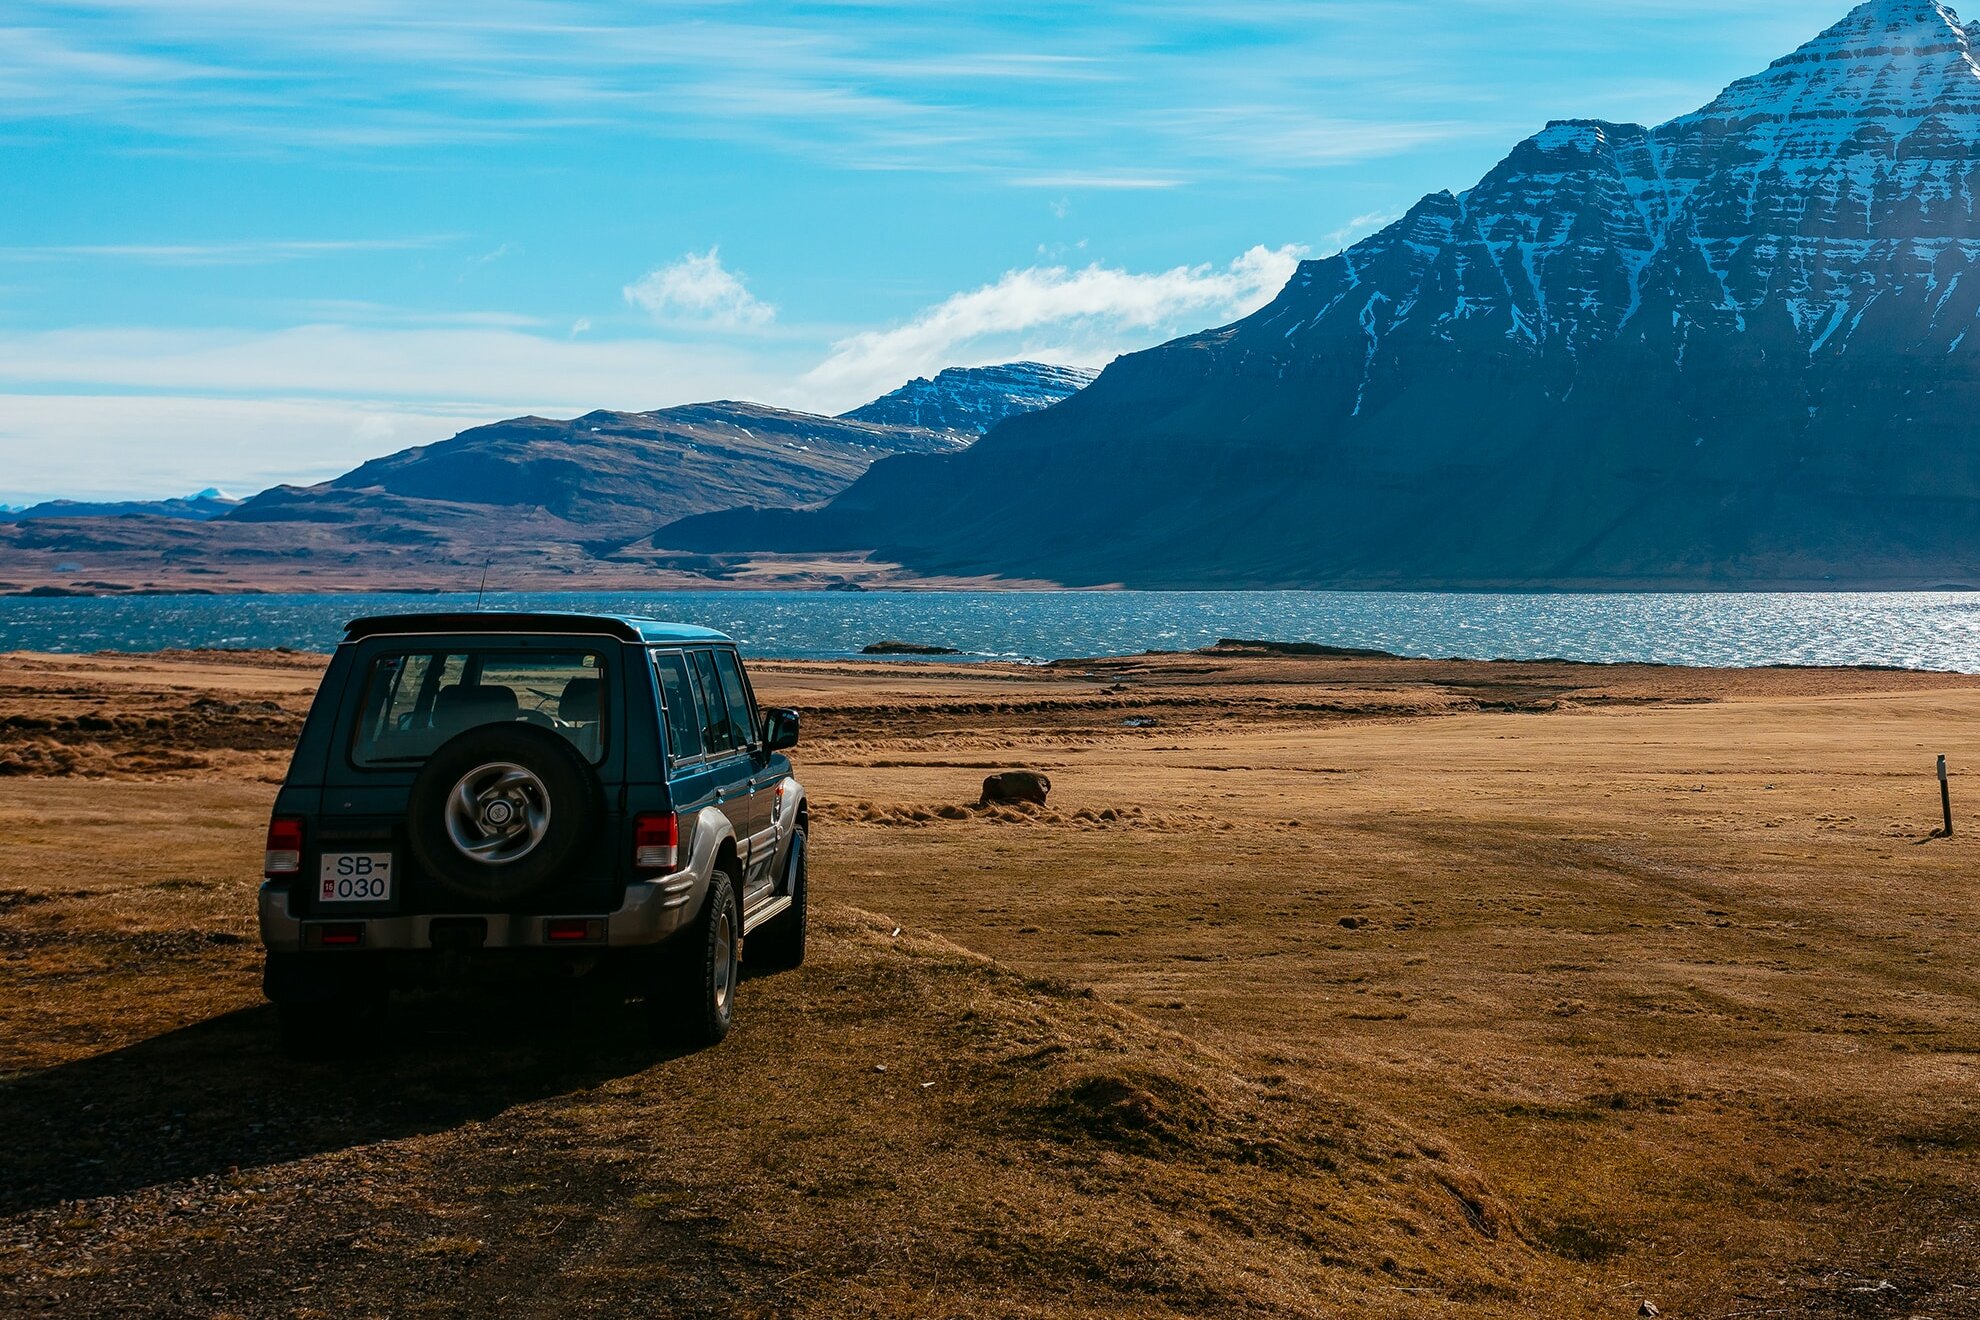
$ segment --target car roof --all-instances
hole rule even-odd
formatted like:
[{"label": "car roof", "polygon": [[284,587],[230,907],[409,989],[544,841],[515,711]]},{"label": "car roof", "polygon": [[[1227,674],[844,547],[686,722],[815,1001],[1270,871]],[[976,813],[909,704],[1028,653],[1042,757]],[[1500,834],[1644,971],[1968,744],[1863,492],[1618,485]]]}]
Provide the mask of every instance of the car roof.
[{"label": "car roof", "polygon": [[537,613],[479,611],[468,613],[412,613],[360,618],[347,623],[345,641],[351,642],[377,636],[448,634],[479,634],[532,633],[591,635],[605,634],[624,641],[647,644],[695,642],[733,643],[730,637],[714,630],[632,615],[575,612]]}]

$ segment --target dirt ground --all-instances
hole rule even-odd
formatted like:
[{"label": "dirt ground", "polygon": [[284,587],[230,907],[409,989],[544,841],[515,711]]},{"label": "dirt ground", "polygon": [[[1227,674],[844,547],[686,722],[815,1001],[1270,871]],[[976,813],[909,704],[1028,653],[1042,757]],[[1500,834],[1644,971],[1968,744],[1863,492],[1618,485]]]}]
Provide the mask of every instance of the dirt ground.
[{"label": "dirt ground", "polygon": [[[629,1009],[570,996],[405,1003],[377,1056],[318,1064],[283,1059],[258,991],[252,908],[264,816],[320,663],[307,655],[0,656],[0,1311],[78,1315],[578,1314],[1524,1316],[1860,1317],[1980,1316],[1980,886],[1972,827],[1940,839],[1935,756],[1951,757],[1956,807],[1980,803],[1980,679],[1865,671],[1706,671],[1222,654],[1008,667],[763,664],[763,696],[804,709],[818,935],[804,969],[743,984],[738,1031],[718,1050],[675,1058],[642,1049]],[[1054,787],[1045,810],[975,808],[985,773],[1043,769]]]}]

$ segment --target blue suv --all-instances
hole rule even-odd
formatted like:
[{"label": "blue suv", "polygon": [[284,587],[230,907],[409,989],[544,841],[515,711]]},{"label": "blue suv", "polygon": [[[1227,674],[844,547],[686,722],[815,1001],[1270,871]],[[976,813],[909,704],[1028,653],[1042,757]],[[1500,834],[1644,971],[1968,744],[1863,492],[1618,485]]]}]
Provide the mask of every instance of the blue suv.
[{"label": "blue suv", "polygon": [[602,975],[645,1000],[654,1034],[691,1047],[721,1041],[730,1027],[745,935],[752,967],[793,967],[804,959],[808,802],[785,753],[799,738],[796,711],[761,711],[735,643],[718,632],[634,617],[580,614],[469,613],[386,616],[353,621],[326,672],[272,813],[259,906],[267,995],[279,1008],[286,1040],[297,1049],[358,1039],[381,1018],[392,988],[492,972],[566,979]]}]

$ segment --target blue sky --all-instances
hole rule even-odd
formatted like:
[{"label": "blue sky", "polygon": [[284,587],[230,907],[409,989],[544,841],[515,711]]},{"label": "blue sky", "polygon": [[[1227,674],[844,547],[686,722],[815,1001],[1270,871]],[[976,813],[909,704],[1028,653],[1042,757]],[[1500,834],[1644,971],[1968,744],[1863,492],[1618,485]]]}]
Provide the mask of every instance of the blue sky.
[{"label": "blue sky", "polygon": [[506,415],[648,408],[725,396],[835,412],[940,366],[1034,356],[1088,363],[1241,315],[1273,294],[1299,255],[1331,253],[1435,189],[1467,187],[1520,138],[1561,116],[1657,121],[1694,108],[1843,15],[1847,3],[1497,0],[1261,0],[939,4],[934,0],[587,3],[580,0],[106,0],[71,5],[12,0],[0,12],[0,460],[0,503],[64,495],[157,495],[323,479],[369,457]]}]

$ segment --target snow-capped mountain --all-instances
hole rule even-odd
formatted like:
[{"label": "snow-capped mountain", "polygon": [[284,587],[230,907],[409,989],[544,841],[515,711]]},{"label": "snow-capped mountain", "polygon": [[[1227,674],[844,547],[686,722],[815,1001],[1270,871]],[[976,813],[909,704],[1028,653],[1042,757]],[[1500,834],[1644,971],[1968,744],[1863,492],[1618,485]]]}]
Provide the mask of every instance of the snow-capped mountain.
[{"label": "snow-capped mountain", "polygon": [[986,568],[1077,583],[1358,585],[1785,585],[1980,582],[1980,214],[1980,33],[1934,0],[1871,0],[1802,48],[1694,112],[1658,126],[1559,121],[1526,140],[1471,190],[1427,196],[1393,226],[1336,256],[1304,264],[1276,301],[1244,321],[1122,359],[1060,408],[1008,421],[964,454],[882,462],[821,514],[697,519],[672,538],[683,546],[753,541],[785,548],[874,547],[922,568]]},{"label": "snow-capped mountain", "polygon": [[1098,373],[1084,369],[1029,362],[995,366],[945,369],[932,379],[920,378],[843,416],[847,420],[941,431],[961,435],[981,435],[1008,417],[1053,406],[1091,383]]},{"label": "snow-capped mountain", "polygon": [[1768,71],[1735,84],[1705,108],[1652,129],[1594,121],[1558,122],[1527,141],[1468,193],[1427,197],[1405,220],[1338,257],[1304,266],[1283,297],[1249,328],[1282,337],[1295,349],[1336,338],[1366,347],[1361,384],[1377,390],[1390,351],[1415,339],[1503,338],[1535,355],[1567,354],[1623,339],[1669,345],[1681,357],[1693,336],[1750,332],[1787,337],[1809,355],[1845,353],[1873,314],[1871,341],[1895,329],[1948,350],[1973,318],[1950,316],[1962,277],[1980,247],[1972,186],[1980,134],[1980,75],[1973,48],[1976,33],[1934,0],[1874,0]]}]

